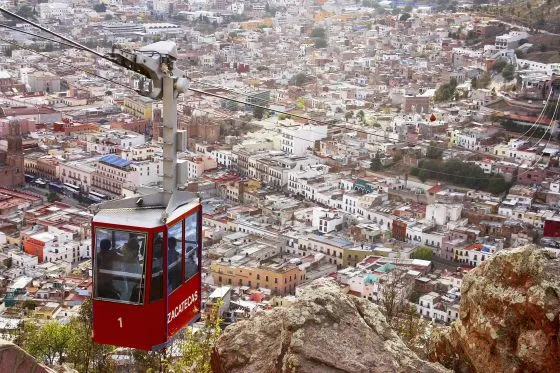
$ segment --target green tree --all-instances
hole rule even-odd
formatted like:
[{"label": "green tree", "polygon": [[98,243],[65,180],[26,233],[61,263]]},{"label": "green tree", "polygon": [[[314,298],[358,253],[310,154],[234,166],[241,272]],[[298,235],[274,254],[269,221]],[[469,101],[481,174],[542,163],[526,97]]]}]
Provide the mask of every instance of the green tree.
[{"label": "green tree", "polygon": [[312,37],[319,38],[324,38],[326,37],[326,33],[324,28],[322,27],[318,27],[313,29],[310,36]]},{"label": "green tree", "polygon": [[512,64],[508,64],[503,68],[502,73],[502,77],[507,81],[511,81],[514,77],[514,73],[515,69],[513,65]]},{"label": "green tree", "polygon": [[348,111],[345,113],[345,117],[346,121],[347,121],[353,117],[354,116],[354,112],[352,111]]},{"label": "green tree", "polygon": [[410,17],[411,19],[411,15],[408,13],[403,13],[400,17],[400,21],[407,21]]},{"label": "green tree", "polygon": [[107,7],[106,6],[104,3],[97,3],[99,4],[95,4],[93,7],[94,10],[99,13],[103,13],[106,12]]},{"label": "green tree", "polygon": [[16,14],[27,19],[36,20],[36,14],[34,8],[31,7],[26,5],[23,5],[15,11]]},{"label": "green tree", "polygon": [[304,73],[298,73],[290,79],[290,82],[289,82],[291,85],[302,86],[307,83],[309,79],[307,75]]},{"label": "green tree", "polygon": [[29,334],[23,347],[32,355],[41,361],[45,361],[48,365],[52,365],[56,362],[62,362],[67,351],[70,332],[68,325],[63,325],[58,322],[53,320],[48,322],[33,333]]},{"label": "green tree", "polygon": [[322,48],[326,48],[328,44],[326,40],[327,39],[321,38],[319,38],[315,39],[314,47],[320,49]]},{"label": "green tree", "polygon": [[262,120],[264,115],[264,108],[263,108],[259,106],[255,106],[254,108],[253,106],[253,117],[259,120]]},{"label": "green tree", "polygon": [[93,342],[91,337],[92,333],[92,307],[91,298],[87,297],[81,306],[78,315],[70,320],[68,326],[70,330],[68,334],[69,336],[67,358],[68,362],[74,364],[75,369],[80,372],[108,372],[113,371],[113,362],[111,358],[111,353],[115,348],[112,346],[98,344]]},{"label": "green tree", "polygon": [[47,195],[47,201],[50,202],[54,202],[61,201],[61,198],[59,194],[53,190],[51,190]]},{"label": "green tree", "polygon": [[296,100],[296,107],[301,110],[305,109],[305,99],[302,97],[298,97]]},{"label": "green tree", "polygon": [[485,72],[477,79],[478,78],[473,78],[471,82],[471,86],[476,89],[487,88],[489,85],[492,79],[490,75],[489,74]]},{"label": "green tree", "polygon": [[433,159],[441,159],[442,157],[443,151],[438,148],[436,143],[433,141],[431,141],[426,153],[426,158]]},{"label": "green tree", "polygon": [[419,162],[419,167],[414,167],[411,172],[412,176],[417,176],[420,180],[424,181],[428,179],[435,179],[442,180],[454,184],[477,190],[484,190],[496,194],[502,193],[509,188],[509,184],[503,181],[503,176],[499,175],[491,175],[485,174],[481,168],[473,163],[461,161],[457,159],[452,159],[445,161],[430,159],[424,159]]},{"label": "green tree", "polygon": [[370,0],[363,0],[362,2],[362,6],[369,8],[373,8],[374,6],[374,1]]},{"label": "green tree", "polygon": [[391,326],[409,348],[421,356],[428,350],[429,339],[426,335],[426,330],[429,322],[418,314],[415,307],[412,303],[408,303],[391,320]]},{"label": "green tree", "polygon": [[268,2],[267,2],[265,6],[265,12],[271,16],[274,17],[277,11],[278,10],[274,7],[271,7]]},{"label": "green tree", "polygon": [[356,116],[360,121],[360,122],[364,123],[365,121],[365,114],[363,110],[359,110],[356,115]]},{"label": "green tree", "polygon": [[448,101],[452,99],[454,97],[456,88],[457,86],[457,82],[456,78],[451,78],[450,82],[448,83],[443,84],[439,86],[434,95],[434,100],[437,102]]},{"label": "green tree", "polygon": [[22,308],[30,310],[34,310],[37,306],[38,305],[36,301],[34,300],[25,300],[22,304]]},{"label": "green tree", "polygon": [[399,268],[395,268],[388,274],[387,278],[382,280],[382,290],[379,302],[381,309],[387,320],[387,322],[391,323],[393,318],[398,314],[405,304],[405,300],[402,296],[404,293],[402,289],[410,285],[411,280],[407,276],[406,271]]},{"label": "green tree", "polygon": [[381,160],[381,154],[378,152],[377,152],[370,162],[370,170],[374,171],[378,171],[382,169],[383,167]]},{"label": "green tree", "polygon": [[195,331],[191,328],[186,328],[184,340],[180,344],[181,355],[176,362],[171,365],[173,371],[187,372],[208,373],[212,372],[210,361],[211,355],[216,345],[221,332],[221,325],[222,321],[218,312],[221,304],[221,300],[206,314],[202,316],[203,326],[199,329]]},{"label": "green tree", "polygon": [[504,60],[499,60],[495,62],[492,67],[492,70],[498,73],[501,73],[504,68],[507,64],[508,63]]},{"label": "green tree", "polygon": [[428,247],[421,247],[417,249],[410,255],[411,260],[412,259],[432,260],[434,254],[432,249]]},{"label": "green tree", "polygon": [[169,364],[166,349],[158,351],[146,351],[134,349],[132,353],[134,358],[136,371],[141,372],[166,372]]}]

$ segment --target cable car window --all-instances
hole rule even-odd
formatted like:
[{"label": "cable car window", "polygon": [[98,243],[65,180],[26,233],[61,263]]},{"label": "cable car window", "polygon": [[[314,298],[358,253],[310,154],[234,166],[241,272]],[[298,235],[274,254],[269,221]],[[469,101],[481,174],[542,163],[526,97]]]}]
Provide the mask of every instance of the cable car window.
[{"label": "cable car window", "polygon": [[150,290],[150,300],[151,302],[159,300],[163,298],[163,254],[163,232],[157,232],[154,237],[152,257],[152,274]]},{"label": "cable car window", "polygon": [[176,289],[181,284],[182,264],[182,251],[183,241],[182,234],[183,236],[182,220],[168,229],[168,293],[170,293]]},{"label": "cable car window", "polygon": [[199,253],[198,246],[198,212],[188,216],[185,220],[185,276],[184,280],[186,281],[195,275],[199,270],[198,265],[199,261],[198,257]]},{"label": "cable car window", "polygon": [[97,298],[113,300],[141,305],[144,301],[145,262],[144,257],[146,250],[146,233],[115,230],[103,228],[97,228],[95,232],[96,238],[96,272],[95,293]]}]

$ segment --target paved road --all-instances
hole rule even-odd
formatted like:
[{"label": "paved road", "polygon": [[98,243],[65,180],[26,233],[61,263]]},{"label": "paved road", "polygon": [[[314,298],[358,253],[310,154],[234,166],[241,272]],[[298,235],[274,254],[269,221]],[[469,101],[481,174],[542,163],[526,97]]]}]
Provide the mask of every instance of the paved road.
[{"label": "paved road", "polygon": [[456,271],[457,267],[460,267],[461,265],[462,264],[458,263],[452,261],[446,260],[436,255],[432,256],[432,261],[434,264],[435,269],[441,269],[441,270],[445,269],[449,271]]},{"label": "paved road", "polygon": [[[48,188],[39,188],[28,184],[24,188],[23,186],[22,190],[25,191],[42,196],[46,199],[46,197],[50,191]],[[88,205],[81,204],[80,202],[69,196],[63,195],[64,194],[59,194],[61,198],[61,202],[72,206],[77,207],[86,208]]]}]

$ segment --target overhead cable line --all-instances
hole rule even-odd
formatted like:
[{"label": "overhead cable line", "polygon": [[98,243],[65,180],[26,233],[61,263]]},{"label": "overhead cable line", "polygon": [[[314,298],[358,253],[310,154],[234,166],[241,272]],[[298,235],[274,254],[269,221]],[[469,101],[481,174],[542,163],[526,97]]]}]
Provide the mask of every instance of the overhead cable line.
[{"label": "overhead cable line", "polygon": [[[322,121],[296,114],[290,113],[280,110],[272,109],[268,107],[235,99],[209,92],[192,88],[188,88],[188,90],[204,95],[215,97],[246,105],[251,106],[301,119],[324,125],[329,125],[353,131],[364,133],[368,135],[387,139],[387,137],[380,135],[371,133],[367,131],[358,129],[350,129],[345,126],[339,125],[335,123]],[[116,62],[109,57],[101,54],[83,45],[50,30],[42,26],[24,18],[1,7],[0,11],[31,25],[38,28],[43,31],[62,39],[79,49],[83,50],[114,63]],[[84,69],[77,68],[70,64],[57,60],[61,63],[77,69],[91,75],[136,92],[133,88],[123,84],[90,72]],[[38,54],[50,59],[48,56],[28,48],[22,47],[16,43],[1,39],[1,40]],[[430,172],[441,174],[446,174],[441,172],[425,169]],[[481,178],[461,176],[465,178],[478,179],[487,179]],[[457,176],[449,173],[446,175]],[[303,139],[307,141],[311,140]],[[472,150],[464,149],[468,151]]]},{"label": "overhead cable line", "polygon": [[21,21],[33,26],[51,35],[61,39],[68,43],[73,44],[76,48],[81,49],[114,63],[115,61],[111,58],[83,45],[55,32],[50,30],[43,26],[25,18],[2,7],[0,7],[0,12],[2,12]]},{"label": "overhead cable line", "polygon": [[44,57],[48,59],[54,60],[62,64],[85,73],[96,77],[111,83],[133,91],[137,92],[135,89],[127,85],[120,83],[108,78],[102,76],[82,68],[75,66],[60,59],[53,58],[40,52],[34,50],[23,46],[15,42],[0,38],[0,42],[1,41],[5,42],[22,49],[26,50]]},{"label": "overhead cable line", "polygon": [[76,48],[76,46],[72,44],[68,43],[62,42],[59,40],[52,39],[47,37],[22,30],[15,27],[3,24],[0,24],[0,27],[12,30],[21,33],[38,38],[44,39],[49,41],[63,45],[74,48]]},{"label": "overhead cable line", "polygon": [[[517,141],[519,141],[524,137],[531,131],[531,134],[527,136],[527,138],[532,137],[539,126],[538,123],[539,121],[543,116],[548,105],[550,99],[553,92],[553,90],[551,89],[544,106],[539,115],[535,121],[529,128],[529,129],[518,138],[517,137]],[[530,130],[534,129],[533,130],[533,131]]]},{"label": "overhead cable line", "polygon": [[[542,159],[544,154],[544,152],[550,142],[552,135],[551,126],[554,121],[555,120],[551,119],[549,125],[539,140],[534,146],[537,146],[547,133],[549,134],[548,139],[542,150],[540,155],[533,163],[529,165],[527,170],[522,172],[517,175],[518,177],[531,171],[530,169],[537,165]],[[553,119],[556,116],[560,102],[560,94],[559,96],[556,103],[556,104],[553,115]]]},{"label": "overhead cable line", "polygon": [[[331,122],[322,121],[304,116],[274,109],[254,103],[238,100],[201,90],[189,88],[189,90],[203,94],[216,97],[250,106],[262,108],[264,110],[270,111],[289,116],[298,118],[323,125],[329,125],[341,128],[345,130],[354,131],[378,138],[393,141],[390,137],[369,132],[361,129],[351,128]],[[44,31],[70,42],[73,47],[92,53],[97,56],[106,59],[111,62],[116,63],[112,59],[60,35],[22,17],[0,8],[0,10],[14,16],[19,19]],[[238,92],[190,78],[187,78],[196,83],[202,84],[229,92],[231,92],[249,97],[250,95]],[[92,75],[139,93],[136,89],[116,82],[110,79],[91,73]],[[59,43],[63,45],[69,45],[40,35],[22,32],[36,37]],[[273,102],[272,100],[257,98],[251,98],[252,100],[268,102]],[[460,149],[464,151],[470,152],[481,155],[479,152],[469,149]],[[435,146],[434,147],[441,150],[450,150],[450,148]],[[49,58],[41,53],[31,50],[31,51]],[[23,32],[16,28],[10,28],[16,31]],[[73,66],[59,60],[57,60],[64,64]],[[84,72],[89,73],[87,70],[81,69]]]}]

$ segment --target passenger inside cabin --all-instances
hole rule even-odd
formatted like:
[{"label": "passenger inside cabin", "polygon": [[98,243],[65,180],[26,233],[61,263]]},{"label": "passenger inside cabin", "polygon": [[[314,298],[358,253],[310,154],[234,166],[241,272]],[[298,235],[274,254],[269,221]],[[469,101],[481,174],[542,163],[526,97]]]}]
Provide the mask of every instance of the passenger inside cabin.
[{"label": "passenger inside cabin", "polygon": [[154,239],[153,247],[152,264],[152,278],[150,290],[150,301],[154,301],[159,300],[163,298],[163,238],[162,233],[157,233]]},{"label": "passenger inside cabin", "polygon": [[168,277],[169,281],[168,284],[168,293],[176,289],[181,283],[181,253],[177,251],[177,239],[174,237],[169,237],[168,242]]},{"label": "passenger inside cabin", "polygon": [[196,255],[196,250],[192,246],[188,246],[186,252],[185,275],[185,280],[188,280],[198,272],[198,259]]},{"label": "passenger inside cabin", "polygon": [[112,245],[110,239],[102,239],[99,244],[99,251],[97,259],[97,263],[100,268],[108,269],[112,269],[114,264],[118,257],[115,250],[111,250]]}]

